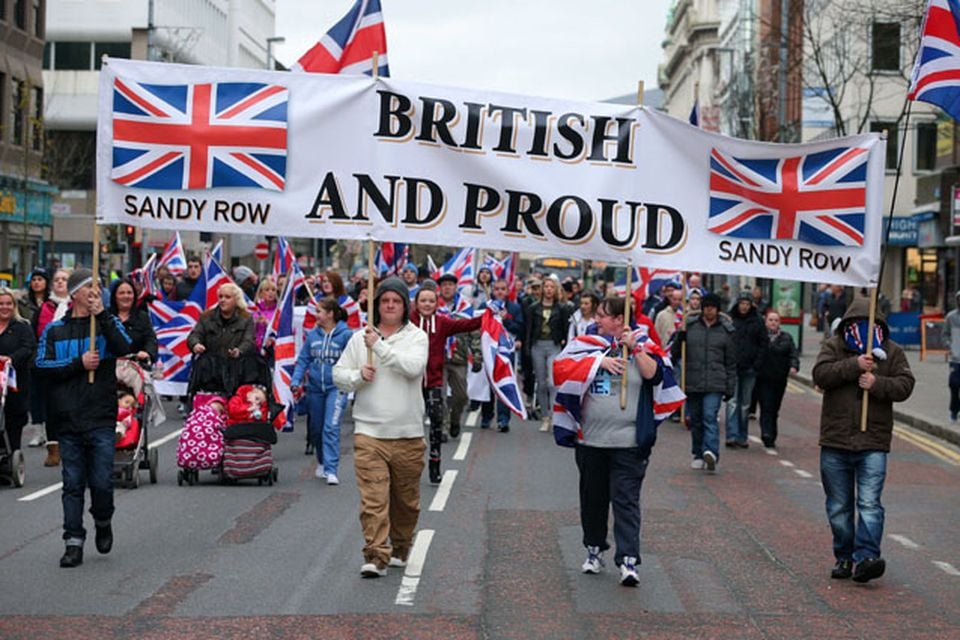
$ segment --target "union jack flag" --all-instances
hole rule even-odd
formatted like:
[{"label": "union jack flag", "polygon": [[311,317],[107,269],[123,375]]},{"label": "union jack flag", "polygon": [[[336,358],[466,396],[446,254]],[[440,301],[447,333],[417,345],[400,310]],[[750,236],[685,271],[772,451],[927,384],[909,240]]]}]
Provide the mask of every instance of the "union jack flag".
[{"label": "union jack flag", "polygon": [[288,241],[283,236],[279,236],[277,240],[277,245],[274,254],[274,258],[272,270],[272,275],[276,281],[280,275],[286,275],[297,264],[295,255]]},{"label": "union jack flag", "polygon": [[223,241],[221,238],[214,247],[210,251],[210,256],[220,264],[223,265]]},{"label": "union jack flag", "polygon": [[359,303],[348,294],[344,294],[338,298],[338,304],[343,308],[347,315],[347,324],[350,329],[355,330],[362,328],[366,323]]},{"label": "union jack flag", "polygon": [[358,0],[344,17],[335,25],[309,50],[292,66],[291,70],[301,72],[360,74],[372,75],[372,56],[375,50],[379,55],[379,76],[389,77],[385,29],[379,0]]},{"label": "union jack flag", "polygon": [[[561,446],[572,446],[583,439],[582,420],[582,407],[583,401],[597,375],[604,356],[618,357],[620,346],[610,337],[595,335],[582,335],[572,339],[554,361],[553,372],[557,392],[553,412],[553,430],[556,443]],[[644,325],[634,328],[633,334],[640,348],[661,364],[662,379],[653,389],[654,424],[658,425],[682,406],[686,398],[676,381],[669,357]],[[646,444],[638,441],[638,445],[652,446],[656,433]],[[652,434],[643,434],[649,438]]]},{"label": "union jack flag", "polygon": [[166,266],[170,273],[175,276],[182,275],[186,270],[186,259],[182,243],[179,232],[176,232],[167,243],[162,252],[158,266]]},{"label": "union jack flag", "polygon": [[[683,272],[661,269],[651,269],[639,267],[632,267],[633,271],[631,279],[631,293],[639,305],[646,299],[659,293],[663,286],[670,283],[677,283],[677,287],[683,280]],[[626,291],[626,274],[615,280],[614,291],[617,296],[624,296]]]},{"label": "union jack flag", "polygon": [[188,300],[176,302],[166,301],[154,301],[149,304],[150,317],[158,340],[158,360],[160,372],[160,380],[167,383],[180,383],[184,394],[188,382],[192,356],[187,340],[205,307],[207,292],[202,273]]},{"label": "union jack flag", "polygon": [[[866,353],[866,344],[862,338],[868,334],[868,321],[865,319],[854,322],[849,322],[844,329],[844,341],[848,347],[860,354]],[[880,324],[874,324],[874,336],[872,350],[875,353],[879,347],[882,352],[883,336]]]},{"label": "union jack flag", "polygon": [[527,419],[526,412],[517,383],[515,370],[510,360],[515,349],[513,339],[503,325],[500,315],[505,306],[502,301],[494,300],[489,302],[481,321],[481,349],[483,360],[483,368],[489,382],[497,396],[511,411],[522,419]]},{"label": "union jack flag", "polygon": [[142,267],[134,270],[130,275],[131,279],[139,286],[138,303],[149,296],[158,297],[161,292],[155,281],[155,275],[157,260],[157,254],[153,253]]},{"label": "union jack flag", "polygon": [[495,280],[505,277],[506,269],[506,261],[509,260],[509,257],[502,261],[491,255],[486,255],[480,269],[486,268],[490,271],[493,278]]},{"label": "union jack flag", "polygon": [[[473,318],[476,311],[467,298],[457,291],[449,304],[445,303],[440,299],[440,303],[437,309],[437,313],[457,318]],[[453,334],[447,337],[445,344],[445,357],[448,359],[452,358],[457,348],[457,339]]]},{"label": "union jack flag", "polygon": [[796,157],[771,159],[745,159],[729,156],[714,148],[711,153],[709,230],[722,235],[742,238],[799,240],[817,245],[862,246],[864,241],[866,194],[866,174],[869,149],[861,147],[839,147],[829,150]]},{"label": "union jack flag", "polygon": [[442,274],[440,270],[435,263],[431,255],[427,254],[427,270],[429,274],[429,277],[435,281],[439,279]]},{"label": "union jack flag", "polygon": [[442,274],[452,274],[456,276],[458,281],[458,288],[462,288],[468,286],[472,286],[474,282],[475,249],[466,247],[459,250],[448,260],[444,264],[441,268]]},{"label": "union jack flag", "polygon": [[[226,273],[219,262],[213,258],[212,254],[207,256],[204,262],[204,280],[203,284],[206,292],[205,301],[205,309],[209,309],[218,304],[218,292],[220,287],[224,284],[233,282],[232,278]],[[194,289],[202,285],[199,281]]]},{"label": "union jack flag", "polygon": [[217,187],[255,187],[278,191],[284,190],[286,163],[288,90],[282,86],[259,83],[219,83],[168,85],[145,84],[117,78],[114,85],[113,104],[113,152],[111,178],[124,186],[157,189],[207,189]]},{"label": "union jack flag", "polygon": [[409,259],[409,245],[401,243],[383,242],[377,250],[375,257],[375,268],[381,277],[399,274]]},{"label": "union jack flag", "polygon": [[960,119],[960,0],[930,0],[927,9],[921,31],[920,47],[916,60],[908,95],[909,100],[918,100],[937,105],[955,119]]},{"label": "union jack flag", "polygon": [[285,408],[273,424],[283,425],[284,432],[293,429],[292,425],[287,426],[287,419],[295,403],[290,386],[296,363],[296,349],[294,329],[293,325],[295,292],[298,285],[295,277],[291,277],[287,283],[266,336],[273,338],[274,366],[272,380],[272,392],[275,401]]}]

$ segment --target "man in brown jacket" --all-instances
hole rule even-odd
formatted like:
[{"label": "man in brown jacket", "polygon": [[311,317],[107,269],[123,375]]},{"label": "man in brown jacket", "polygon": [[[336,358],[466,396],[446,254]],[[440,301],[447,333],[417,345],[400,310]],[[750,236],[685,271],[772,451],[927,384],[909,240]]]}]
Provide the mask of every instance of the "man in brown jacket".
[{"label": "man in brown jacket", "polygon": [[[912,392],[915,381],[902,348],[891,340],[884,317],[878,313],[873,353],[866,353],[868,306],[866,299],[858,298],[849,307],[837,332],[824,342],[813,371],[813,382],[823,390],[820,433],[821,459],[821,477],[826,497],[826,511],[833,535],[833,544],[836,563],[831,573],[831,578],[865,582],[883,575],[886,561],[880,557],[880,545],[883,533],[884,511],[881,501],[893,428],[893,403],[906,400]],[[866,431],[860,429],[863,392],[869,393]]]}]

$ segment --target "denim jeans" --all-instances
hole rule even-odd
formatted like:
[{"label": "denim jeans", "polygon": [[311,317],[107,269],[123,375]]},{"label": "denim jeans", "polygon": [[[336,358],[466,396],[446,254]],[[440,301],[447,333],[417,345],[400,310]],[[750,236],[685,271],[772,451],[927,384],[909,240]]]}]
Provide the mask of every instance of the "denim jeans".
[{"label": "denim jeans", "polygon": [[640,493],[649,458],[642,455],[639,448],[600,448],[576,445],[575,458],[580,474],[579,486],[581,523],[584,546],[596,546],[603,550],[610,548],[607,541],[609,510],[612,504],[614,523],[614,540],[616,545],[615,562],[618,566],[624,556],[633,557],[640,561],[639,545],[641,524]]},{"label": "denim jeans", "polygon": [[726,442],[735,441],[742,444],[747,442],[748,430],[748,410],[756,379],[755,371],[738,372],[735,393],[727,403],[726,412]]},{"label": "denim jeans", "polygon": [[[851,451],[822,447],[820,456],[821,478],[826,498],[826,510],[833,536],[834,555],[837,560],[852,560],[859,562],[867,558],[880,558],[880,545],[883,533],[884,515],[881,499],[886,473],[887,454],[882,451]],[[855,505],[857,518],[855,527]]]},{"label": "denim jeans", "polygon": [[550,417],[552,414],[556,391],[553,378],[553,361],[561,351],[561,347],[557,345],[551,340],[540,339],[536,341],[531,347],[531,354],[537,387],[537,396],[541,417]]},{"label": "denim jeans", "polygon": [[[494,406],[496,411],[497,427],[509,426],[512,413],[508,406],[500,400],[493,389],[490,390],[490,400],[482,403],[481,424],[484,427],[489,427],[494,415]],[[511,364],[514,364],[514,355],[511,353],[509,357]]]},{"label": "denim jeans", "polygon": [[690,419],[692,445],[691,452],[694,458],[702,459],[704,451],[711,451],[719,461],[719,426],[718,419],[719,411],[722,400],[722,393],[718,392],[704,393],[696,393],[690,392],[688,396],[686,408]]},{"label": "denim jeans", "polygon": [[768,447],[774,447],[778,434],[778,418],[787,383],[787,378],[780,378],[774,379],[767,378],[758,380],[756,387],[760,409],[760,417],[761,437],[764,445]]},{"label": "denim jeans", "polygon": [[82,546],[86,533],[83,524],[84,492],[89,486],[91,497],[90,512],[96,523],[108,523],[114,512],[113,487],[113,473],[115,430],[112,425],[93,429],[83,432],[64,432],[60,434],[59,446],[61,458],[63,487],[62,498],[64,521],[63,539],[69,544]]},{"label": "denim jeans", "polygon": [[314,448],[318,461],[323,467],[324,473],[336,475],[338,471],[340,452],[340,422],[347,398],[346,394],[341,393],[335,386],[323,391],[309,391],[307,396],[309,405],[308,414],[308,437]]}]

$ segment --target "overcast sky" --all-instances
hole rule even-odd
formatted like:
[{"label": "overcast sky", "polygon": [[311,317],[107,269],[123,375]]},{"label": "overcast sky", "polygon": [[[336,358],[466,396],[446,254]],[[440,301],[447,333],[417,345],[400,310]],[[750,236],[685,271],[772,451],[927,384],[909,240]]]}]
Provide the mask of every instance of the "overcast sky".
[{"label": "overcast sky", "polygon": [[[656,86],[656,69],[661,60],[667,10],[674,0],[486,0],[476,1],[424,0],[381,0],[387,33],[389,62],[392,77],[422,82],[578,100],[595,101],[636,92],[637,80],[643,80],[648,89]],[[287,42],[275,48],[277,59],[289,67],[352,6],[354,0],[276,0],[276,35],[285,37]]]}]

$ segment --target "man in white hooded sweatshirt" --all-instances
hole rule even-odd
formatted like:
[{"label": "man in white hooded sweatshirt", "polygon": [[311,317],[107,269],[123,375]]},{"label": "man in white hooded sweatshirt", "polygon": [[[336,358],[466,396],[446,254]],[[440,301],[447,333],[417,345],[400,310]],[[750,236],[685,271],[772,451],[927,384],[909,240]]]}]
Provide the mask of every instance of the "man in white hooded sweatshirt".
[{"label": "man in white hooded sweatshirt", "polygon": [[[409,322],[409,294],[406,285],[399,278],[391,277],[380,283],[375,294],[372,324],[363,331],[355,333],[333,370],[335,384],[344,392],[356,391],[353,415],[355,426],[355,469],[361,501],[360,516],[365,542],[361,576],[368,578],[384,576],[388,566],[403,567],[406,563],[419,515],[420,479],[424,466],[425,441],[423,423],[424,405],[421,387],[428,356],[428,338],[424,332]],[[367,365],[367,348],[373,351],[373,365]]]}]

